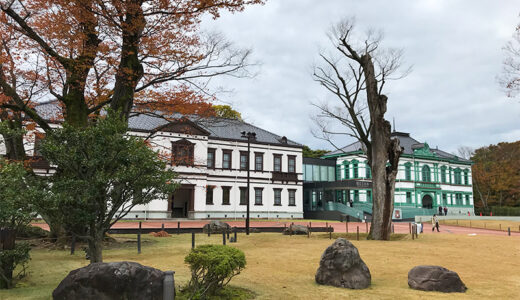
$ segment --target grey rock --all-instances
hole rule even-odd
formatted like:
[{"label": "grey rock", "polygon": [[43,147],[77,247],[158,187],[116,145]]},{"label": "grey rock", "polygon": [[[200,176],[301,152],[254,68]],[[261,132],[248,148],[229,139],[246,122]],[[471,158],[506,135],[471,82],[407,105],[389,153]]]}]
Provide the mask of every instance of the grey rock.
[{"label": "grey rock", "polygon": [[204,225],[203,228],[203,232],[206,233],[207,233],[209,229],[210,233],[217,233],[230,232],[231,226],[228,224],[227,223],[216,220],[212,220],[214,221],[210,221],[210,223]]},{"label": "grey rock", "polygon": [[145,266],[138,263],[122,261],[124,262],[98,263],[94,263],[84,267],[71,271],[63,280],[53,292],[53,299],[58,300],[80,299],[91,300],[118,300],[147,299],[162,300],[164,272],[160,270]]},{"label": "grey rock", "polygon": [[308,227],[303,225],[298,225],[292,224],[284,230],[283,234],[286,235],[288,235],[292,233],[294,235],[308,235]]},{"label": "grey rock", "polygon": [[413,289],[428,291],[435,291],[448,293],[453,292],[465,292],[467,288],[457,273],[440,266],[432,266],[420,265],[422,266],[417,266],[411,269],[408,274],[408,285]]},{"label": "grey rock", "polygon": [[363,289],[369,287],[371,283],[371,275],[369,269],[361,258],[357,249],[354,245],[344,238],[338,238],[332,245],[328,247],[322,255],[320,262],[320,265],[315,276],[315,281],[319,284],[328,285],[352,289]]}]

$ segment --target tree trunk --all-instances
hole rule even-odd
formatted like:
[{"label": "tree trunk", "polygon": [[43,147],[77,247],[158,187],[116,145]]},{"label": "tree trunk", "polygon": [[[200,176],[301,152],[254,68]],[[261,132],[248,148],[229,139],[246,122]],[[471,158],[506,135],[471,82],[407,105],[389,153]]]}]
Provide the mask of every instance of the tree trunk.
[{"label": "tree trunk", "polygon": [[90,236],[88,240],[88,245],[89,249],[88,250],[90,258],[90,263],[102,262],[103,261],[102,254],[102,246],[104,235],[102,232],[98,232],[95,228],[92,228],[96,226],[91,226],[90,229]]},{"label": "tree trunk", "polygon": [[18,135],[16,132],[20,132],[23,128],[21,116],[19,112],[15,112],[13,118],[9,118],[7,115],[7,111],[0,116],[0,120],[6,120],[9,128],[10,132],[2,134],[2,135],[6,149],[6,157],[8,160],[23,161],[25,158],[25,150],[23,142],[23,134]]},{"label": "tree trunk", "polygon": [[141,35],[146,23],[141,6],[138,1],[132,4],[133,9],[129,10],[126,14],[123,29],[123,40],[121,58],[119,67],[116,78],[111,104],[111,108],[115,111],[119,111],[124,119],[128,119],[130,113],[132,109],[134,99],[135,89],[144,72],[143,67],[139,60],[139,46]]},{"label": "tree trunk", "polygon": [[[6,289],[11,288],[11,285],[14,268],[14,262],[12,258],[8,256],[0,263],[0,289]],[[12,229],[6,228],[2,228],[0,231],[0,251],[16,249],[15,248],[16,231]]]},{"label": "tree trunk", "polygon": [[373,182],[373,212],[370,232],[367,238],[378,240],[390,240],[395,182],[398,166],[399,159],[402,152],[398,139],[391,140],[391,124],[383,118],[387,110],[387,97],[379,93],[378,84],[371,56],[367,54],[361,57],[362,67],[365,75],[367,99],[372,125],[370,129],[370,134],[371,140],[370,147],[367,146],[367,156],[369,164],[372,168]]},{"label": "tree trunk", "polygon": [[[64,119],[68,124],[79,128],[83,128],[88,126],[88,107],[85,102],[84,93],[84,89],[81,87],[77,87],[75,86],[70,88],[69,92],[65,98],[65,110]],[[76,80],[81,82],[81,79]]]}]

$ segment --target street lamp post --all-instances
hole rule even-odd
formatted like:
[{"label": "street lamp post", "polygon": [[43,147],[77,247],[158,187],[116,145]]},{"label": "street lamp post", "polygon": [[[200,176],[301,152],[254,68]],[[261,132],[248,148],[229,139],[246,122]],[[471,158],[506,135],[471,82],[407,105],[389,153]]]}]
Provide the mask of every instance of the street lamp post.
[{"label": "street lamp post", "polygon": [[246,199],[247,203],[246,222],[246,235],[249,235],[250,231],[250,143],[256,139],[256,133],[254,132],[250,132],[242,131],[241,134],[242,134],[242,138],[246,138],[247,140],[247,186]]}]

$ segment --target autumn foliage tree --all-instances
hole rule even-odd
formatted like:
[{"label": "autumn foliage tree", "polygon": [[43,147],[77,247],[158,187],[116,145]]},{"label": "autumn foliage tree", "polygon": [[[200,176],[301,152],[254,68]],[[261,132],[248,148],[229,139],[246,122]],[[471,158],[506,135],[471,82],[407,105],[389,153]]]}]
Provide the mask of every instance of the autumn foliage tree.
[{"label": "autumn foliage tree", "polygon": [[475,205],[486,209],[492,206],[520,206],[520,141],[510,143],[500,143],[476,149],[472,159],[475,163],[472,168],[472,172],[474,189]]},{"label": "autumn foliage tree", "polygon": [[35,108],[34,93],[38,93],[38,99],[56,100],[61,110],[59,116],[73,126],[84,127],[105,107],[109,106],[127,119],[131,113],[157,113],[166,119],[175,112],[203,114],[212,112],[206,103],[213,96],[206,88],[207,80],[215,76],[226,75],[243,76],[250,50],[236,49],[219,34],[207,34],[200,31],[200,21],[206,15],[217,19],[223,10],[234,12],[243,10],[246,5],[263,2],[259,0],[161,0],[157,1],[137,0],[54,0],[50,1],[34,0],[0,0],[0,27],[2,47],[0,53],[0,107],[9,114],[22,113],[46,131],[52,130],[48,124],[49,116],[39,115]]},{"label": "autumn foliage tree", "polygon": [[[203,18],[219,18],[221,11],[240,12],[249,4],[261,4],[261,0],[0,0],[0,121],[8,157],[17,160],[25,159],[23,140],[16,134],[24,128],[30,132],[38,125],[49,137],[54,131],[52,123],[63,120],[71,127],[85,129],[94,124],[107,108],[119,113],[119,117],[126,121],[133,114],[148,114],[171,120],[180,113],[204,117],[215,115],[210,102],[215,96],[207,87],[210,79],[216,76],[246,76],[250,50],[236,48],[220,34],[201,32],[200,25]],[[58,111],[44,112],[37,109],[40,100],[53,101]],[[58,172],[67,168],[58,164]]]}]

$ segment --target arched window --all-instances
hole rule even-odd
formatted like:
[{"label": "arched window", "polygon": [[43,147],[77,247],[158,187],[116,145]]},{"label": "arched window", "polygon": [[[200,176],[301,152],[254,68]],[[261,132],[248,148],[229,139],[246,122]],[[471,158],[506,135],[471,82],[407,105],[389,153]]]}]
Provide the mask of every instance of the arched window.
[{"label": "arched window", "polygon": [[371,168],[369,164],[368,165],[368,161],[365,161],[365,168],[366,174],[366,178],[371,178],[372,176],[371,172]]},{"label": "arched window", "polygon": [[405,163],[405,180],[411,180],[411,164],[412,163],[409,162]]},{"label": "arched window", "polygon": [[425,182],[431,182],[431,174],[430,169],[428,165],[424,165],[422,168],[422,181]]},{"label": "arched window", "polygon": [[467,169],[465,169],[464,172],[464,183],[465,185],[469,185],[469,173]]},{"label": "arched window", "polygon": [[194,143],[192,143],[186,139],[182,139],[171,143],[172,145],[172,159],[171,161],[172,165],[193,166],[194,160]]},{"label": "arched window", "polygon": [[454,183],[459,185],[462,184],[461,173],[461,172],[460,168],[458,168],[454,170]]},{"label": "arched window", "polygon": [[441,181],[442,183],[446,183],[446,166],[442,166],[441,169]]},{"label": "arched window", "polygon": [[353,169],[353,178],[359,178],[358,163],[357,159],[352,161]]}]

